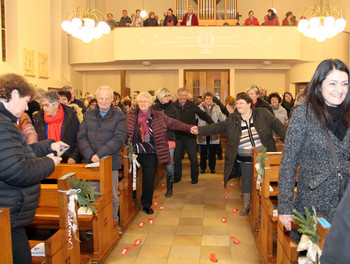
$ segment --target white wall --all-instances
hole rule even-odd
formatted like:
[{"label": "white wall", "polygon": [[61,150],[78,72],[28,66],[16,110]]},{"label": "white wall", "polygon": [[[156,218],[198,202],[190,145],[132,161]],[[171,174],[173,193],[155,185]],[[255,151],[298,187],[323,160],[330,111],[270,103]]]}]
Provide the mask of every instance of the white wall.
[{"label": "white wall", "polygon": [[98,71],[94,72],[88,72],[86,78],[87,78],[86,83],[87,81],[87,92],[93,93],[94,95],[98,87],[105,85],[109,86],[115,91],[120,93],[120,71],[106,71],[100,72],[102,71]]}]

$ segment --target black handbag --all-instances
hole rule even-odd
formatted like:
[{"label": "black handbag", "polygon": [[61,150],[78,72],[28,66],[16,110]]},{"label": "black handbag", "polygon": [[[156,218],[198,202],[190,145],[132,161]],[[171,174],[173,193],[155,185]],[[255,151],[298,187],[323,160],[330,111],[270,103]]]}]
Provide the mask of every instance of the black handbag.
[{"label": "black handbag", "polygon": [[330,148],[333,159],[334,164],[336,168],[336,172],[337,176],[340,186],[339,197],[339,201],[340,201],[344,194],[347,186],[348,184],[348,179],[344,179],[343,175],[341,170],[340,163],[337,157],[336,157],[334,145],[332,140],[328,132],[327,133],[327,138]]}]

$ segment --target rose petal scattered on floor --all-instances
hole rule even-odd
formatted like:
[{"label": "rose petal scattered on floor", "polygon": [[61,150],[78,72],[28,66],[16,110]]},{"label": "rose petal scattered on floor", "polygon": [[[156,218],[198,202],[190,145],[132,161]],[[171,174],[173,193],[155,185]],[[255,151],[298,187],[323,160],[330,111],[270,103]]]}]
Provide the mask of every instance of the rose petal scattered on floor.
[{"label": "rose petal scattered on floor", "polygon": [[159,209],[159,210],[163,210],[164,208],[164,206],[160,206]]},{"label": "rose petal scattered on floor", "polygon": [[141,228],[142,227],[145,225],[145,222],[140,222],[138,226]]},{"label": "rose petal scattered on floor", "polygon": [[138,239],[134,242],[133,247],[135,247],[141,244],[143,242],[139,239]]},{"label": "rose petal scattered on floor", "polygon": [[233,186],[235,184],[231,183],[230,182],[230,186]]},{"label": "rose petal scattered on floor", "polygon": [[233,237],[231,237],[232,242],[235,244],[240,244],[240,242],[237,238]]},{"label": "rose petal scattered on floor", "polygon": [[238,209],[233,209],[232,211],[233,213],[237,213]]},{"label": "rose petal scattered on floor", "polygon": [[153,218],[148,218],[149,223],[152,224],[153,224],[154,220]]},{"label": "rose petal scattered on floor", "polygon": [[131,248],[132,247],[127,247],[123,249],[121,253],[121,255],[125,255]]},{"label": "rose petal scattered on floor", "polygon": [[227,221],[226,217],[222,217],[221,222],[223,223],[227,223]]},{"label": "rose petal scattered on floor", "polygon": [[166,190],[164,189],[160,189],[159,191],[160,193]]},{"label": "rose petal scattered on floor", "polygon": [[156,205],[154,206],[158,205],[158,202],[154,202],[153,205]]},{"label": "rose petal scattered on floor", "polygon": [[229,187],[228,189],[227,187],[226,191],[230,191]]},{"label": "rose petal scattered on floor", "polygon": [[224,197],[225,200],[229,198],[228,197],[226,194]]},{"label": "rose petal scattered on floor", "polygon": [[153,199],[157,199],[161,196],[157,195],[153,197],[155,198]]},{"label": "rose petal scattered on floor", "polygon": [[165,187],[167,185],[164,183],[162,183],[162,187]]},{"label": "rose petal scattered on floor", "polygon": [[215,262],[215,263],[219,261],[218,260],[216,257],[215,253],[211,253],[210,256],[210,261]]}]

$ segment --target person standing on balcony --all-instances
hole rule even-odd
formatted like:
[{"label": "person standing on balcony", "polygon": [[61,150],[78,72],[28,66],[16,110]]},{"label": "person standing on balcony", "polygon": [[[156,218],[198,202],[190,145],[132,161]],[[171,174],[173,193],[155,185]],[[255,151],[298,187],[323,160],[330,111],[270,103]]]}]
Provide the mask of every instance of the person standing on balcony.
[{"label": "person standing on balcony", "polygon": [[167,14],[163,22],[163,26],[176,26],[178,23],[177,17],[173,14],[173,11],[170,7],[167,12]]},{"label": "person standing on balcony", "polygon": [[158,26],[158,22],[156,18],[155,19],[155,14],[152,10],[149,14],[149,18],[148,18],[143,22],[143,26]]},{"label": "person standing on balcony", "polygon": [[117,26],[117,22],[114,20],[113,15],[112,13],[108,13],[107,15],[107,19],[109,20],[106,21],[108,25],[109,25],[111,30],[115,30],[113,29]]},{"label": "person standing on balcony", "polygon": [[276,14],[274,9],[270,9],[269,8],[268,13],[265,17],[265,20],[264,25],[267,26],[278,26],[280,25],[279,20]]},{"label": "person standing on balcony", "polygon": [[245,21],[244,25],[249,26],[258,26],[260,25],[257,18],[255,16],[254,18],[254,13],[251,9],[251,11],[249,11],[248,16],[249,16]]},{"label": "person standing on balcony", "polygon": [[140,9],[137,9],[136,12],[136,14],[132,21],[132,26],[136,27],[140,27],[143,26],[143,21],[140,15],[140,11],[141,13]]},{"label": "person standing on balcony", "polygon": [[190,6],[188,7],[188,11],[185,15],[183,19],[179,24],[179,25],[186,26],[198,26],[199,24],[198,19],[196,15],[197,14],[194,14],[192,6]]},{"label": "person standing on balcony", "polygon": [[124,9],[122,12],[123,16],[120,18],[119,27],[127,27],[131,25],[132,21],[130,17],[128,17],[127,12],[128,11]]}]

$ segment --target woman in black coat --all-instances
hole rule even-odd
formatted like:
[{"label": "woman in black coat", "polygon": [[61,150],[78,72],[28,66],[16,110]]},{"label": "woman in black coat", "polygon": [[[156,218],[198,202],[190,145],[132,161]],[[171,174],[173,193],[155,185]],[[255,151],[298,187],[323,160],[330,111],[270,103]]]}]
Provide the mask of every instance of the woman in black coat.
[{"label": "woman in black coat", "polygon": [[27,104],[34,95],[35,91],[27,82],[23,77],[15,74],[7,74],[0,77],[0,132],[1,136],[0,141],[0,207],[5,207],[10,209],[13,263],[18,263],[22,264],[31,263],[31,257],[30,248],[24,227],[31,223],[35,215],[40,193],[40,182],[54,172],[55,166],[60,163],[61,157],[54,157],[53,151],[59,153],[61,148],[68,146],[60,141],[56,143],[52,140],[43,141],[29,145],[21,132],[17,129],[16,124],[22,113],[29,108]]},{"label": "woman in black coat", "polygon": [[222,134],[227,134],[224,174],[224,184],[226,185],[229,179],[236,157],[239,162],[242,174],[242,190],[244,207],[240,214],[242,216],[247,214],[249,210],[251,187],[251,173],[252,169],[251,154],[253,147],[258,147],[260,152],[264,145],[270,153],[276,151],[276,146],[273,137],[273,131],[279,135],[283,140],[286,132],[286,127],[275,117],[265,109],[261,108],[253,108],[253,103],[251,98],[245,93],[239,93],[236,102],[237,111],[229,116],[224,122],[217,123],[206,126],[198,127],[199,136]]},{"label": "woman in black coat", "polygon": [[[167,116],[172,118],[178,120],[180,119],[178,111],[174,104],[172,103],[171,98],[170,90],[166,88],[162,88],[157,91],[155,103],[152,107],[155,110],[163,112]],[[175,131],[167,129],[167,133],[168,141],[171,160],[170,163],[165,165],[166,174],[167,178],[167,186],[166,197],[171,197],[173,193],[174,171],[173,165],[173,161],[175,146],[176,138]]]},{"label": "woman in black coat", "polygon": [[[67,163],[81,163],[81,156],[78,149],[77,142],[77,133],[78,133],[80,124],[77,116],[75,110],[71,107],[60,103],[60,98],[56,91],[48,91],[43,94],[41,98],[41,103],[43,107],[39,112],[34,115],[33,120],[34,126],[38,135],[38,140],[53,139],[67,143],[70,147],[62,156],[62,162]],[[55,138],[49,133],[50,125],[48,122],[54,121],[52,122],[60,122],[59,117],[60,111],[62,112],[61,121],[58,126],[53,127],[57,130],[60,130]]]}]

